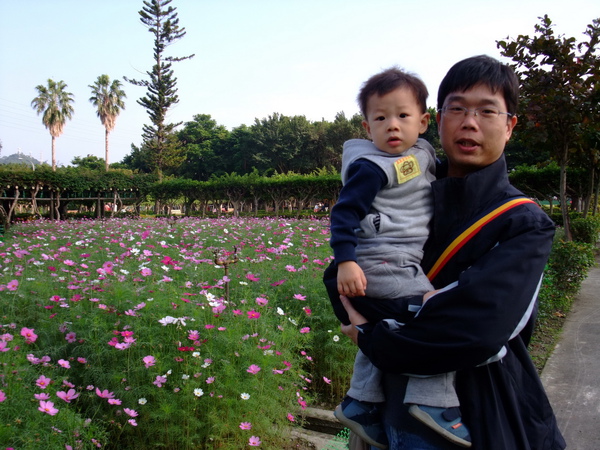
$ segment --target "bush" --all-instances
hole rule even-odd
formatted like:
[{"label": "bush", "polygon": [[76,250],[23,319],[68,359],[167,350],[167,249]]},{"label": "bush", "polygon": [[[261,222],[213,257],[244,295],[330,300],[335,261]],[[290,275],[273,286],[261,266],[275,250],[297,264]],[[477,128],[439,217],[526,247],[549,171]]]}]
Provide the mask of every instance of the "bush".
[{"label": "bush", "polygon": [[568,242],[556,238],[553,245],[539,297],[539,312],[541,317],[560,311],[564,313],[569,310],[575,295],[579,292],[582,282],[587,275],[588,269],[595,264],[594,253],[595,249],[594,245],[574,241]]},{"label": "bush", "polygon": [[598,241],[600,230],[600,217],[595,216],[584,218],[580,217],[572,219],[570,223],[573,240],[584,243],[595,245]]}]

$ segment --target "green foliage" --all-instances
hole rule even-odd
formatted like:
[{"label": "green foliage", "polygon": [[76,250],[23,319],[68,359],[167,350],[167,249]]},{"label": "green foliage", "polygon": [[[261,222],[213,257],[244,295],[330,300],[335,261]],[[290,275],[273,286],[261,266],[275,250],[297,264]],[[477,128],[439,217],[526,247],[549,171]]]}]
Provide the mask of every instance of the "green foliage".
[{"label": "green foliage", "polygon": [[585,218],[581,217],[571,220],[571,229],[574,241],[594,245],[599,241],[600,225],[600,216],[591,216]]},{"label": "green foliage", "polygon": [[557,311],[567,312],[575,296],[579,291],[582,282],[587,275],[587,270],[595,264],[594,254],[595,246],[586,243],[556,239],[553,244],[542,288],[540,292],[540,315],[551,314]]}]

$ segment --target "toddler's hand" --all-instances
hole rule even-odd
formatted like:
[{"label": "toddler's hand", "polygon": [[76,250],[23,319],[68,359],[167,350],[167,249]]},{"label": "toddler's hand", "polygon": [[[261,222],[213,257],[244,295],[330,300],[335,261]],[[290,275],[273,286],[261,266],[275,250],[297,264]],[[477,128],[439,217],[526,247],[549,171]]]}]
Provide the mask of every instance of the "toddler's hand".
[{"label": "toddler's hand", "polygon": [[363,296],[365,295],[365,290],[367,286],[367,282],[363,272],[359,265],[353,261],[345,261],[338,264],[337,285],[338,291],[340,295],[348,296],[352,297]]}]

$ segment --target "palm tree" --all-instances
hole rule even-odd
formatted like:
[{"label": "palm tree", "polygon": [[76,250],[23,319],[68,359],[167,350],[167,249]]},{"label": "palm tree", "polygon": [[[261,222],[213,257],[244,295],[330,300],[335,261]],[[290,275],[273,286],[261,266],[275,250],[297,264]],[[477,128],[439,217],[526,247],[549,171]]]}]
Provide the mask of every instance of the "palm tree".
[{"label": "palm tree", "polygon": [[97,109],[97,115],[105,128],[105,170],[108,171],[109,163],[109,134],[115,127],[117,117],[125,106],[123,99],[126,98],[126,93],[122,90],[120,81],[115,80],[111,83],[108,75],[100,75],[93,85],[88,85],[92,90],[93,96],[89,99]]},{"label": "palm tree", "polygon": [[32,100],[31,105],[36,111],[38,115],[43,112],[42,121],[45,126],[49,131],[52,137],[52,169],[56,171],[56,162],[55,139],[62,134],[67,119],[71,119],[74,110],[72,104],[74,100],[73,94],[65,91],[67,86],[63,81],[55,82],[51,79],[48,79],[48,86],[40,85],[36,86],[38,96]]}]

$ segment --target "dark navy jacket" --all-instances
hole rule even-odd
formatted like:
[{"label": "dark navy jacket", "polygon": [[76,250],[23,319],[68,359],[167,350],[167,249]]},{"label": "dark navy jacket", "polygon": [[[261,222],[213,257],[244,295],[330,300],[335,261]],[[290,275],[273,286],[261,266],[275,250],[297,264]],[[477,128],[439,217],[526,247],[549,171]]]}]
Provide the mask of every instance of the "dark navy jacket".
[{"label": "dark navy jacket", "polygon": [[[426,375],[457,371],[457,388],[464,423],[470,428],[474,450],[557,450],[565,448],[565,443],[558,429],[553,412],[527,350],[533,327],[537,308],[532,306],[552,244],[554,225],[547,215],[535,204],[529,203],[514,208],[488,224],[443,268],[432,284],[439,289],[456,282],[455,286],[432,297],[415,317],[396,329],[386,321],[366,325],[358,339],[359,346],[375,365],[386,372],[384,384],[387,402],[386,419],[396,426],[424,437],[433,433],[411,418],[402,402],[406,381],[405,373]],[[524,195],[509,184],[504,156],[493,164],[464,178],[446,178],[438,172],[438,180],[433,182],[435,209],[431,234],[425,249],[423,264],[426,273],[451,241],[476,218],[493,209],[506,199]],[[436,436],[430,438],[442,448],[456,448]],[[484,363],[502,351],[506,353],[498,362]]]}]

